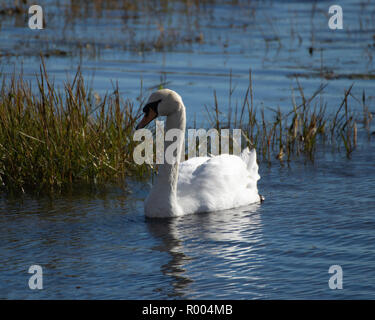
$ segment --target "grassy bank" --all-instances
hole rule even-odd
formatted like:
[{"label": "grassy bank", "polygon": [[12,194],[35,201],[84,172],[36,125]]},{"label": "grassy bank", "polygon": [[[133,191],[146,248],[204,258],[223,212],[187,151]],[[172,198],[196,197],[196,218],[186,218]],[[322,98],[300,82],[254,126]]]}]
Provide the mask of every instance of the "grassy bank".
[{"label": "grassy bank", "polygon": [[65,83],[64,88],[58,92],[42,66],[37,82],[38,89],[33,88],[19,76],[8,79],[3,78],[0,91],[0,185],[2,190],[14,193],[25,192],[48,193],[60,192],[76,184],[99,184],[116,181],[122,181],[124,177],[134,175],[143,176],[146,167],[136,165],[132,159],[133,146],[132,135],[137,115],[132,102],[122,100],[116,87],[113,94],[105,96],[100,102],[87,88],[79,70],[73,81]]},{"label": "grassy bank", "polygon": [[[101,98],[88,89],[79,70],[73,80],[65,83],[59,91],[50,79],[42,63],[37,80],[37,88],[32,88],[30,83],[24,81],[21,75],[9,78],[3,77],[0,90],[0,189],[8,193],[59,193],[78,185],[88,185],[97,186],[112,182],[123,183],[125,178],[131,176],[140,179],[148,179],[151,170],[147,165],[138,166],[133,160],[133,151],[136,144],[132,139],[135,126],[141,110],[130,101],[123,101],[116,86],[113,93]],[[328,113],[324,104],[317,97],[322,93],[324,86],[319,87],[309,98],[305,96],[303,89],[297,80],[298,92],[292,92],[290,112],[283,114],[279,108],[266,111],[274,114],[271,120],[266,120],[265,109],[254,106],[253,99],[253,86],[250,72],[249,86],[240,105],[232,106],[231,97],[233,90],[229,89],[229,102],[227,114],[221,111],[215,94],[213,108],[207,107],[209,122],[205,126],[216,128],[242,128],[245,144],[256,148],[259,160],[269,163],[273,161],[290,161],[301,156],[314,159],[316,151],[322,145],[330,145],[332,149],[344,151],[349,158],[357,144],[358,126],[362,124],[370,135],[372,115],[367,106],[365,92],[359,100],[351,94],[352,86],[345,91],[342,100],[337,102],[336,112]],[[360,113],[352,111],[348,101],[349,96],[356,99],[363,109]],[[297,99],[303,102],[297,104]]]}]

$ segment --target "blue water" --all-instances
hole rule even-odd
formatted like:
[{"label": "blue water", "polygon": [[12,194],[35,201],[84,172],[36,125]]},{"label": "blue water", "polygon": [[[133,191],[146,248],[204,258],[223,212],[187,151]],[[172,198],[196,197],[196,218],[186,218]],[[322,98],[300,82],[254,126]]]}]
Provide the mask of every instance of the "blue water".
[{"label": "blue water", "polygon": [[[375,190],[369,187],[375,185],[374,166],[369,156],[363,153],[350,160],[338,159],[326,159],[318,164],[295,163],[289,167],[260,167],[261,179],[258,187],[266,198],[265,203],[234,210],[193,215],[175,219],[149,220],[144,217],[142,205],[149,188],[135,182],[127,186],[132,192],[114,189],[110,192],[89,196],[79,195],[53,200],[2,201],[0,212],[0,254],[2,261],[0,268],[0,298],[19,299],[223,299],[375,299],[375,293],[375,214]],[[43,266],[43,290],[29,290],[27,269],[34,264]],[[340,265],[343,271],[343,290],[331,290],[328,285],[329,275],[328,270],[331,265]],[[367,148],[374,153],[374,145]]]},{"label": "blue water", "polygon": [[[109,186],[107,191],[83,192],[53,198],[0,198],[0,299],[304,299],[375,299],[375,156],[374,135],[368,140],[360,123],[359,134],[363,138],[349,160],[343,152],[319,151],[313,162],[301,158],[288,164],[275,161],[271,167],[261,162],[259,189],[266,199],[264,203],[234,210],[202,214],[167,220],[147,220],[143,213],[143,202],[151,185],[128,180],[123,189]],[[136,51],[139,41],[152,42],[159,33],[154,19],[146,12],[129,11],[127,20],[120,9],[106,9],[100,14],[90,4],[75,12],[70,1],[39,1],[45,6],[49,28],[38,34],[24,27],[25,19],[2,15],[0,33],[0,70],[9,73],[22,67],[26,78],[32,80],[39,69],[38,51],[66,50],[66,56],[51,55],[45,58],[48,71],[59,85],[68,77],[72,78],[79,62],[85,75],[90,77],[93,90],[101,95],[112,90],[111,80],[118,81],[122,96],[136,102],[140,91],[141,78],[145,96],[161,82],[180,93],[188,109],[188,120],[192,121],[194,113],[205,124],[204,104],[212,105],[214,88],[223,109],[228,110],[229,75],[232,71],[232,84],[236,89],[231,102],[233,108],[240,103],[248,83],[248,70],[252,69],[255,107],[280,107],[284,112],[291,109],[292,89],[299,100],[294,75],[298,74],[307,97],[322,83],[329,83],[319,101],[327,104],[328,111],[335,112],[345,91],[354,81],[353,96],[349,100],[352,109],[360,113],[362,91],[366,92],[368,110],[374,112],[374,80],[363,78],[350,78],[351,74],[374,74],[373,56],[375,48],[375,7],[373,2],[337,1],[344,9],[344,31],[330,31],[327,26],[328,1],[318,1],[314,15],[311,14],[315,1],[240,1],[241,6],[234,6],[225,0],[207,3],[190,16],[185,14],[185,6],[178,1],[171,2],[174,7],[164,14],[164,29],[179,32],[181,37],[204,35],[204,41],[182,41],[161,50]],[[30,290],[28,267],[35,264],[43,267],[43,290]],[[331,290],[327,284],[331,276],[327,270],[333,265],[341,265],[343,272],[343,290]],[[326,79],[316,75],[320,72],[333,71],[339,78]],[[65,15],[70,15],[71,21],[61,32],[59,25]],[[309,55],[309,46],[315,47],[313,55]],[[266,109],[266,116],[273,116],[272,112]],[[189,31],[189,23],[195,26]]]},{"label": "blue water", "polygon": [[[39,4],[44,8],[48,28],[41,31],[31,30],[26,26],[25,19],[3,16],[0,32],[0,70],[7,74],[22,69],[24,78],[35,81],[35,74],[39,72],[40,53],[49,54],[44,60],[51,78],[62,87],[67,78],[72,80],[79,64],[89,84],[101,97],[113,91],[113,85],[118,81],[120,92],[124,100],[129,99],[136,102],[141,90],[141,81],[145,97],[161,83],[181,94],[188,109],[187,119],[192,121],[194,114],[202,126],[207,122],[204,105],[214,106],[213,90],[217,95],[220,107],[225,113],[229,106],[228,96],[231,73],[233,94],[231,104],[233,112],[237,103],[241,107],[246,90],[249,84],[249,70],[252,70],[254,105],[287,111],[292,109],[291,99],[293,91],[298,104],[301,100],[297,90],[296,75],[307,98],[323,83],[328,83],[321,100],[329,109],[337,110],[345,91],[354,82],[353,95],[360,100],[364,89],[367,94],[367,101],[373,106],[375,102],[373,81],[363,78],[349,78],[353,74],[363,75],[375,73],[375,4],[371,1],[340,0],[334,3],[342,6],[344,14],[344,30],[331,30],[328,26],[328,9],[331,3],[324,1],[258,1],[242,0],[236,5],[226,0],[206,1],[198,7],[193,4],[187,7],[184,1],[166,1],[167,9],[160,5],[150,6],[150,2],[141,1],[138,10],[126,9],[117,1],[104,1],[104,9],[98,12],[95,6],[84,1],[52,0],[39,0]],[[362,104],[349,96],[350,106],[356,110],[362,110]],[[328,79],[319,77],[321,72],[339,77]],[[163,47],[157,47],[157,39],[162,39]],[[56,55],[55,50],[65,51],[65,55]],[[309,53],[309,47],[314,48],[313,53]],[[202,33],[203,41],[197,40]]]}]

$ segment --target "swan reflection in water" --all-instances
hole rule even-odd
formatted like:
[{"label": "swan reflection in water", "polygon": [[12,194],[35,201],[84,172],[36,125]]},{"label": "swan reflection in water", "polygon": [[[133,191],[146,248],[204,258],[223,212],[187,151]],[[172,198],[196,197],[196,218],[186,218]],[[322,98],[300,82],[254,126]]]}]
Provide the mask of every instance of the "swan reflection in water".
[{"label": "swan reflection in water", "polygon": [[[196,214],[168,219],[154,219],[146,218],[146,224],[151,234],[162,242],[152,249],[168,253],[171,259],[161,266],[161,271],[164,275],[172,278],[171,292],[167,292],[169,297],[194,298],[194,282],[204,282],[211,283],[210,278],[230,279],[231,284],[237,281],[248,281],[257,280],[263,259],[257,248],[262,240],[262,224],[260,212],[261,204],[255,204],[248,206],[224,211]],[[215,282],[215,286],[221,286],[220,282]]]}]

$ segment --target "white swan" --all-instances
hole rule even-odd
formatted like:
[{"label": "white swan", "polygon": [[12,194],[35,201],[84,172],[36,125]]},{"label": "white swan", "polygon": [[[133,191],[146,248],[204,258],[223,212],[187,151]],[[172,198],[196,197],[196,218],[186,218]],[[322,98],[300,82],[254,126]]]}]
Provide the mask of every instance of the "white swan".
[{"label": "white swan", "polygon": [[[244,149],[240,156],[226,154],[210,157],[196,157],[179,163],[183,145],[182,137],[177,148],[177,160],[172,164],[166,163],[159,165],[159,172],[155,183],[145,202],[145,216],[150,217],[174,217],[194,213],[218,211],[243,206],[262,201],[262,197],[258,194],[257,183],[259,177],[255,150]],[[180,129],[183,138],[186,124],[185,115],[185,107],[181,98],[176,92],[168,89],[163,89],[152,93],[144,109],[145,114],[136,129],[142,128],[158,116],[166,116],[166,131],[175,128]],[[171,143],[175,143],[165,141],[165,151]]]}]

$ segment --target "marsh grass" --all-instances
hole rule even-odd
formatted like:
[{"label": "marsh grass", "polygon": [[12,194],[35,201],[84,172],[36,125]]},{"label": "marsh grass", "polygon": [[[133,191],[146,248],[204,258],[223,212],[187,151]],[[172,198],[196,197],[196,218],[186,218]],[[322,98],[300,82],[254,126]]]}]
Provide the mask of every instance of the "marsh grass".
[{"label": "marsh grass", "polygon": [[121,182],[127,176],[136,175],[140,177],[148,176],[149,168],[136,165],[132,158],[134,145],[132,135],[137,117],[139,113],[130,101],[122,101],[117,86],[112,94],[107,95],[99,102],[100,97],[94,97],[91,90],[88,90],[79,68],[72,82],[65,82],[63,89],[58,91],[50,80],[43,64],[37,77],[37,91],[33,90],[30,83],[23,81],[22,75],[17,78],[14,74],[8,82],[3,76],[0,93],[0,188],[9,193],[45,193],[50,194],[61,192],[79,184],[100,185],[109,182]]},{"label": "marsh grass", "polygon": [[[362,123],[370,138],[372,115],[367,106],[365,92],[363,92],[362,103],[363,112],[359,113],[352,110],[349,104],[349,95],[359,102],[362,102],[352,94],[353,83],[344,93],[344,97],[333,114],[327,112],[327,105],[322,102],[321,95],[327,85],[321,84],[310,97],[306,97],[304,91],[297,78],[296,79],[300,103],[297,104],[294,90],[292,90],[291,107],[290,112],[282,113],[280,108],[266,108],[273,115],[271,120],[266,118],[265,107],[259,108],[254,106],[252,78],[250,70],[249,77],[249,85],[244,96],[240,112],[236,107],[234,115],[230,104],[227,115],[220,110],[216,95],[214,91],[214,106],[210,108],[206,106],[210,126],[215,127],[218,131],[223,128],[233,129],[237,128],[241,129],[246,145],[252,148],[256,148],[260,160],[271,164],[274,159],[281,161],[290,161],[304,155],[308,160],[314,160],[318,148],[329,146],[333,152],[344,150],[348,159],[357,146],[358,132],[357,123]],[[230,89],[228,94],[232,95],[234,90]],[[233,86],[230,80],[230,88]],[[233,98],[229,98],[230,103]]]},{"label": "marsh grass", "polygon": [[[63,88],[59,89],[49,77],[42,60],[40,71],[36,78],[37,89],[14,73],[9,80],[3,75],[0,91],[0,190],[10,194],[34,193],[51,195],[56,193],[69,192],[74,188],[86,187],[101,188],[109,183],[117,183],[122,186],[128,176],[143,180],[149,179],[156,168],[150,165],[137,165],[133,160],[133,151],[137,143],[133,141],[134,129],[140,115],[140,108],[136,108],[132,102],[121,98],[117,84],[113,85],[113,93],[100,97],[87,87],[79,68],[73,80],[65,82]],[[317,99],[323,92],[325,85],[321,85],[309,98],[296,78],[297,91],[292,90],[291,110],[284,114],[280,108],[259,108],[254,105],[254,96],[251,71],[249,77],[249,84],[242,101],[233,108],[233,94],[235,90],[230,83],[227,115],[220,110],[220,104],[214,91],[214,107],[205,106],[208,116],[208,126],[218,129],[242,129],[243,141],[248,146],[256,148],[259,160],[270,164],[276,159],[281,162],[294,160],[301,156],[313,160],[319,146],[328,145],[334,150],[344,150],[349,158],[357,144],[357,123],[362,123],[370,138],[372,114],[369,110],[365,92],[360,100],[352,94],[352,85],[344,92],[344,96],[338,105],[337,111],[330,115],[321,99]],[[352,112],[348,97],[352,97],[362,106],[362,113]],[[143,104],[142,89],[139,99]],[[198,129],[195,120],[193,128]]]}]

